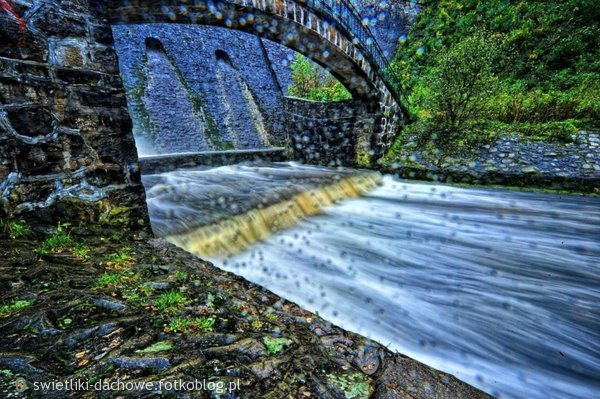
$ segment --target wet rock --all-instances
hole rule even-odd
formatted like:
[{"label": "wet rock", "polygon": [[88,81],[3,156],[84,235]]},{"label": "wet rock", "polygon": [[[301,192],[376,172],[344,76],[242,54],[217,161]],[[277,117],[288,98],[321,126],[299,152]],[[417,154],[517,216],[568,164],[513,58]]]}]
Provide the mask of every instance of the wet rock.
[{"label": "wet rock", "polygon": [[381,359],[383,356],[383,354],[380,346],[376,344],[367,342],[358,348],[356,357],[353,359],[353,363],[358,369],[362,370],[365,374],[369,375],[373,375],[379,370]]},{"label": "wet rock", "polygon": [[[2,347],[8,352],[0,352],[0,369],[6,369],[34,380],[76,379],[88,373],[100,373],[103,380],[126,376],[142,381],[154,379],[158,370],[164,380],[210,375],[219,380],[241,379],[244,397],[275,399],[293,397],[348,399],[343,391],[357,381],[370,392],[376,386],[383,396],[373,393],[369,399],[400,397],[415,399],[440,398],[458,398],[464,392],[471,392],[458,380],[408,359],[406,363],[383,347],[325,321],[241,278],[221,271],[169,245],[170,258],[167,264],[176,271],[184,271],[203,283],[195,288],[188,279],[180,285],[194,306],[166,314],[125,303],[122,294],[127,295],[129,288],[114,290],[114,297],[101,296],[98,290],[89,287],[76,291],[63,285],[48,286],[44,268],[51,268],[51,277],[64,282],[79,270],[93,281],[104,271],[88,266],[99,264],[103,254],[93,253],[86,269],[81,266],[66,267],[58,263],[36,262],[31,271],[32,278],[24,279],[18,287],[12,288],[11,297],[24,297],[30,293],[38,299],[30,309],[3,319],[0,333],[9,338]],[[218,320],[213,327],[214,332],[191,331],[175,333],[165,330],[164,326],[175,318],[197,317],[197,308],[206,302],[206,286],[214,293],[225,293],[228,298],[221,303],[215,302],[211,314]],[[259,332],[248,328],[250,317],[241,315],[240,309],[244,309],[258,320],[275,310],[268,305],[277,303],[277,320],[288,320],[276,328],[270,323]],[[51,321],[59,325],[65,316],[74,318],[71,325],[56,330],[56,337],[7,327],[30,324],[40,331],[53,329]],[[148,264],[146,260],[132,266],[144,282],[161,282],[165,277],[142,265]],[[262,339],[267,335],[294,343],[287,350],[271,346],[269,355]],[[151,260],[158,254],[145,243],[137,243],[135,255]],[[0,375],[0,395],[14,388]],[[403,389],[398,396],[384,396],[394,394],[390,387],[395,383]],[[32,251],[37,245],[20,245],[23,252]],[[300,314],[311,320],[310,325],[293,317]],[[121,308],[120,304],[127,306],[121,310],[106,312],[105,308]],[[13,258],[8,256],[6,268],[13,267]],[[6,251],[4,242],[0,242],[0,257]],[[103,253],[111,253],[117,249],[109,246]],[[348,379],[346,375],[360,375],[360,379]],[[163,293],[152,293],[150,301]],[[51,312],[55,313],[52,318],[44,319]],[[119,242],[118,246],[135,244]],[[333,375],[337,385],[330,382]],[[472,398],[487,397],[481,394]]]},{"label": "wet rock", "polygon": [[230,345],[208,349],[206,353],[219,358],[234,355],[239,355],[254,360],[259,357],[266,356],[266,349],[262,342],[254,338],[245,338]]},{"label": "wet rock", "polygon": [[196,346],[200,347],[204,347],[225,346],[230,345],[239,339],[241,337],[232,334],[210,333],[206,333],[200,335],[188,337],[186,341],[192,343]]},{"label": "wet rock", "polygon": [[158,357],[120,357],[111,360],[110,363],[118,367],[129,370],[160,370],[164,371],[171,367],[171,363],[168,358]]},{"label": "wet rock", "polygon": [[28,356],[9,353],[0,353],[0,367],[11,370],[12,372],[21,374],[28,377],[34,377],[39,378],[47,374],[44,371],[31,365],[38,360],[33,356]]},{"label": "wet rock", "polygon": [[143,285],[151,288],[155,290],[162,291],[169,289],[169,287],[172,285],[168,282],[147,282],[143,284]]},{"label": "wet rock", "polygon": [[35,314],[33,315],[25,315],[16,319],[10,323],[2,326],[2,332],[5,333],[26,330],[39,335],[40,337],[60,335],[63,332],[53,327],[49,320],[42,314]]},{"label": "wet rock", "polygon": [[272,358],[274,359],[269,359],[250,365],[250,368],[253,374],[260,379],[265,379],[271,377],[278,367],[280,365],[285,361],[280,358]]},{"label": "wet rock", "polygon": [[96,307],[103,308],[108,310],[120,312],[128,308],[125,304],[119,301],[100,298],[97,298],[92,300],[92,302]]},{"label": "wet rock", "polygon": [[[392,170],[404,177],[432,180],[470,183],[474,181],[480,184],[501,184],[515,186],[556,187],[581,192],[595,192],[600,184],[600,152],[594,144],[598,139],[599,133],[581,132],[576,137],[577,144],[569,143],[533,142],[523,139],[503,137],[498,138],[494,146],[482,145],[471,154],[456,158],[444,158],[439,169],[437,155],[425,153],[411,159],[411,163]],[[407,147],[405,154],[401,154],[400,158],[408,156],[413,151]]]},{"label": "wet rock", "polygon": [[406,357],[398,357],[388,361],[382,375],[377,381],[376,394],[376,398],[381,399],[419,398],[428,399],[489,399],[488,395],[461,382],[453,376],[434,370],[418,362]]}]

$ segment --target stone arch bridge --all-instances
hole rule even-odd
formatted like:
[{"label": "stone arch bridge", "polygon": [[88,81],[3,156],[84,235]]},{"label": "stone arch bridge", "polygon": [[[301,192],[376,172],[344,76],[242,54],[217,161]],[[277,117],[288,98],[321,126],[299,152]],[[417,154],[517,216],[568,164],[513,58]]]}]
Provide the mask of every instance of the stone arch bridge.
[{"label": "stone arch bridge", "polygon": [[390,65],[369,28],[363,24],[360,14],[347,0],[232,0],[225,1],[139,0],[110,0],[108,12],[111,24],[181,23],[219,26],[244,31],[277,42],[302,54],[329,70],[353,95],[354,107],[379,116],[373,124],[361,130],[357,135],[355,151],[360,154],[373,154],[375,159],[389,147],[396,131],[405,118],[398,94],[385,74]]},{"label": "stone arch bridge", "polygon": [[[371,32],[362,23],[360,15],[346,0],[241,0],[222,1],[184,0],[112,0],[105,2],[86,0],[35,0],[31,2],[13,2],[14,13],[0,13],[0,196],[4,214],[17,215],[24,212],[35,213],[36,217],[49,222],[73,212],[73,207],[64,206],[65,201],[83,201],[85,209],[77,215],[96,222],[102,213],[106,218],[126,212],[128,220],[137,220],[142,225],[146,219],[136,154],[127,107],[110,25],[165,22],[214,25],[250,32],[280,43],[303,54],[326,68],[353,93],[353,106],[361,107],[378,116],[374,122],[359,132],[353,149],[355,161],[362,155],[376,159],[388,148],[395,132],[404,122],[404,113],[399,99],[385,73],[387,61]],[[322,114],[332,114],[326,107]],[[128,208],[119,210],[117,203]]]}]

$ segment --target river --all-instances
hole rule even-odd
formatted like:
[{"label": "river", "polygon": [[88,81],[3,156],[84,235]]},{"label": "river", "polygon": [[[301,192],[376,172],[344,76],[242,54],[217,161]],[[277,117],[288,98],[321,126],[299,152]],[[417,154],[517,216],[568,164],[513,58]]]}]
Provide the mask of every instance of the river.
[{"label": "river", "polygon": [[[384,176],[381,185],[367,195],[326,207],[323,213],[303,218],[294,227],[280,231],[239,254],[209,259],[218,266],[247,278],[347,329],[355,331],[427,364],[455,375],[497,397],[525,399],[578,398],[600,398],[600,198],[479,188],[467,188],[399,180],[391,176]],[[202,176],[195,172],[177,171],[160,177],[181,186],[202,185]],[[146,184],[153,223],[165,223],[164,205]],[[297,168],[293,163],[276,166],[279,171]],[[236,175],[230,167],[224,167],[227,176]],[[240,179],[248,180],[248,174],[240,173]]]}]

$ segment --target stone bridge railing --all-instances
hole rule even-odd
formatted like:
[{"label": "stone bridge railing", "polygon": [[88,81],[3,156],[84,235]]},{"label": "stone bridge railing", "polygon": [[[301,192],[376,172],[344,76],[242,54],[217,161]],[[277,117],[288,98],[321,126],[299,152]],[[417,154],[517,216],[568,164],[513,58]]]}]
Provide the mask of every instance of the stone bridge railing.
[{"label": "stone bridge railing", "polygon": [[397,91],[395,86],[387,74],[390,69],[390,63],[368,25],[364,23],[363,19],[359,12],[353,4],[346,0],[307,0],[298,2],[303,3],[308,7],[322,14],[326,17],[331,17],[338,28],[345,31],[346,35],[353,38],[353,43],[362,50],[370,63],[376,67],[375,71],[378,75],[385,83],[387,87],[392,93],[397,102],[401,102],[401,94]]}]

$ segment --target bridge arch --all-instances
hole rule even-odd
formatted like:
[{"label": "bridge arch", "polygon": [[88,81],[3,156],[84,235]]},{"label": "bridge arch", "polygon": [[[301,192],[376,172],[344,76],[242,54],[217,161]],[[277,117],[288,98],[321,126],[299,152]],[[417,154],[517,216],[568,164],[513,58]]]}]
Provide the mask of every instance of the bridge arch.
[{"label": "bridge arch", "polygon": [[387,63],[384,56],[373,45],[375,40],[363,26],[351,28],[353,18],[358,19],[345,0],[231,0],[227,1],[183,0],[110,0],[108,4],[110,24],[180,23],[218,26],[243,31],[277,42],[306,56],[325,68],[349,90],[354,100],[372,114],[379,114],[380,118],[370,131],[363,130],[357,138],[355,150],[357,154],[381,156],[389,146],[397,129],[404,123],[404,111],[382,69]]}]

